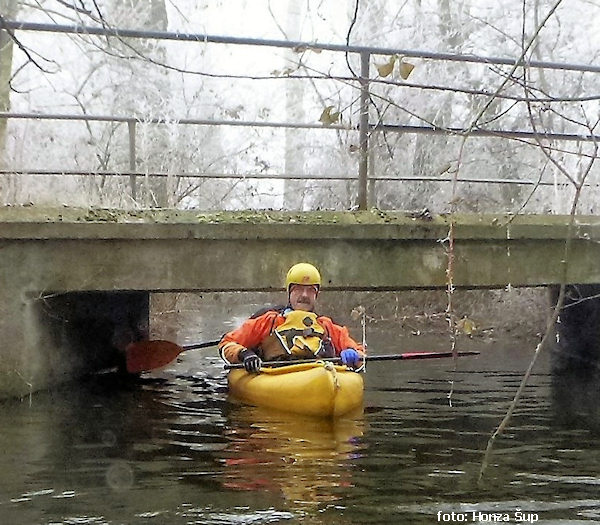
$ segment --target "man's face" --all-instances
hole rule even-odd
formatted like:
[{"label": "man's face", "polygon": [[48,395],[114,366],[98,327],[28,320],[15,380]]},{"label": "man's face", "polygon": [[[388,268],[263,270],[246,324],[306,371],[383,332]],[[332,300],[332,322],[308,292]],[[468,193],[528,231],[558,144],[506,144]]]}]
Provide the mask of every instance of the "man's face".
[{"label": "man's face", "polygon": [[292,308],[296,310],[313,311],[315,306],[318,293],[317,287],[313,285],[302,285],[294,284],[290,286],[289,301]]}]

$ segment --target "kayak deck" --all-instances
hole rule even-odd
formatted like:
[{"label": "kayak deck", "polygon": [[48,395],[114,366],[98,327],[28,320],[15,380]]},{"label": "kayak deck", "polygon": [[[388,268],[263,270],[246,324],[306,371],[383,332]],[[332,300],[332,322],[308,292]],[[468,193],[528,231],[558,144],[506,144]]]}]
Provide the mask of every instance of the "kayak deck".
[{"label": "kayak deck", "polygon": [[257,374],[251,374],[242,369],[231,369],[228,376],[229,391],[232,397],[244,403],[304,415],[328,417],[338,417],[348,413],[362,406],[364,386],[362,375],[346,368],[321,361],[298,364],[269,368],[265,367]]}]

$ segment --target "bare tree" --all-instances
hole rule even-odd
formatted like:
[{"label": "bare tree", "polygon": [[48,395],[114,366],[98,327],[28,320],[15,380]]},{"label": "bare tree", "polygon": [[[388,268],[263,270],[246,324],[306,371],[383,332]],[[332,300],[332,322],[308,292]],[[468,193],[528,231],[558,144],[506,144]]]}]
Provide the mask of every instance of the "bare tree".
[{"label": "bare tree", "polygon": [[[284,171],[288,174],[303,174],[305,169],[304,163],[305,155],[304,151],[305,147],[303,138],[297,129],[285,129],[285,154]],[[305,119],[304,100],[304,87],[300,81],[291,81],[286,83],[285,94],[285,104],[287,120],[291,122],[301,122]],[[285,21],[285,37],[289,40],[298,41],[302,39],[302,30],[305,17],[305,3],[292,0],[287,1],[287,13]],[[288,209],[303,209],[305,189],[305,182],[296,180],[286,180],[284,184],[283,199],[283,208]],[[286,50],[286,59],[292,64],[297,61],[298,55],[292,50]]]},{"label": "bare tree", "polygon": [[[164,172],[168,178],[138,178],[138,205],[166,205],[251,207],[253,202],[272,203],[285,196],[284,207],[321,206],[348,207],[357,184],[287,182],[283,194],[277,185],[242,180],[213,183],[171,177],[171,173],[189,171],[241,174],[275,171],[296,174],[323,172],[337,174],[356,174],[355,142],[359,92],[356,81],[340,57],[297,50],[286,52],[286,74],[244,68],[243,61],[217,45],[183,44],[148,38],[123,38],[118,36],[58,35],[52,37],[73,47],[69,55],[52,55],[52,48],[39,49],[29,35],[17,32],[27,44],[18,53],[20,63],[12,68],[20,75],[19,65],[29,61],[24,53],[37,50],[55,65],[54,71],[38,75],[36,81],[50,86],[62,103],[86,114],[111,112],[136,117],[136,168],[143,173]],[[333,35],[355,44],[451,50],[469,55],[485,44],[487,53],[518,54],[518,26],[504,24],[504,5],[484,9],[469,0],[453,4],[440,0],[425,2],[410,0],[395,6],[381,1],[366,3],[357,0],[349,8],[351,21],[323,3],[288,4],[287,22],[280,27],[286,38],[300,38],[299,25],[329,24],[333,29],[320,42]],[[478,128],[520,129],[527,114],[517,92],[522,80],[515,76],[504,81],[508,68],[420,59],[409,81],[395,73],[389,76],[371,75],[372,123],[431,126],[438,130],[460,126],[484,108]],[[447,177],[457,170],[456,147],[459,137],[379,132],[371,144],[372,175],[381,176]],[[167,29],[167,14],[190,9],[208,9],[183,2],[90,0],[82,2],[28,3],[26,15],[34,9],[47,19],[114,28]],[[535,175],[540,159],[536,146],[520,141],[473,139],[460,165],[462,177],[526,178]],[[95,123],[61,141],[66,160],[88,170],[129,171],[127,124],[110,125]],[[324,107],[332,104],[342,121],[350,129],[328,134],[302,131],[242,132],[240,128],[185,128],[176,126],[180,116],[241,119],[246,114],[258,113],[260,118],[315,122]],[[416,209],[426,205],[438,212],[448,208],[450,184],[378,182],[377,203],[387,207]],[[522,186],[494,186],[492,194],[482,185],[462,186],[454,209],[469,211],[494,208],[504,211],[518,209],[525,193]],[[87,178],[86,187],[105,204],[132,202],[126,178]],[[552,130],[551,114],[569,115],[568,101],[561,107],[555,100],[556,78],[536,94],[548,110],[539,117]],[[589,93],[591,82],[570,83],[566,73],[560,86],[575,96]],[[525,206],[528,211],[539,210],[547,195],[539,188]],[[33,99],[13,91],[14,101],[34,107],[42,97],[40,88]],[[28,161],[43,160],[47,152],[38,147],[28,151]],[[534,48],[540,59],[554,52],[551,44]],[[197,54],[186,62],[177,55],[185,45]],[[43,144],[50,141],[50,132],[36,127]],[[563,32],[574,31],[571,20],[560,25]],[[348,55],[354,72],[357,68],[356,56]],[[59,126],[52,126],[52,137],[59,135]],[[530,3],[524,15],[533,20]],[[508,7],[514,12],[520,5],[514,1]],[[381,58],[373,56],[371,65],[379,65]],[[166,125],[150,122],[164,117]],[[504,90],[494,93],[494,86],[501,84]],[[78,52],[76,72],[73,48]],[[556,123],[568,122],[556,116]],[[71,99],[65,103],[65,91]]]},{"label": "bare tree", "polygon": [[[11,0],[0,0],[0,102],[0,111],[10,111],[10,86],[12,74],[14,37],[12,32],[4,28],[3,20],[7,18],[13,18],[18,14],[19,4]],[[4,167],[4,156],[6,125],[6,119],[0,120],[0,153],[0,166]]]}]

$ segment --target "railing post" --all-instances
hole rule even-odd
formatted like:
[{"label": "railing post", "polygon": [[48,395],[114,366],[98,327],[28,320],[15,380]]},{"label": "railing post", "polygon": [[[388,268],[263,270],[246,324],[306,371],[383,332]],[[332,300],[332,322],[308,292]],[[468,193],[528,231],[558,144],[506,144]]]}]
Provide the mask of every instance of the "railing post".
[{"label": "railing post", "polygon": [[358,206],[359,210],[366,210],[368,200],[367,196],[368,178],[368,152],[369,146],[368,142],[369,132],[369,81],[370,53],[364,50],[360,55],[361,59],[360,82],[360,87],[361,91],[360,102],[359,139],[359,176],[358,199]]},{"label": "railing post", "polygon": [[128,120],[129,148],[129,168],[131,173],[130,178],[131,198],[132,196],[133,201],[136,201],[137,194],[136,187],[136,176],[132,173],[135,173],[137,169],[136,162],[136,120]]},{"label": "railing post", "polygon": [[375,179],[376,175],[375,170],[375,149],[372,144],[377,144],[377,133],[375,130],[371,130],[369,134],[368,163],[368,172],[367,197],[367,206],[370,208],[376,205],[376,183]]}]

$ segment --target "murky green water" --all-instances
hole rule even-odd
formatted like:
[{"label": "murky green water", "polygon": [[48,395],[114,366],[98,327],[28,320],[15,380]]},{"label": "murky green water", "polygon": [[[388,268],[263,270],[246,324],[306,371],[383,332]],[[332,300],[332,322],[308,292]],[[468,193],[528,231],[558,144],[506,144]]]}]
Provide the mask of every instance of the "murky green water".
[{"label": "murky green water", "polygon": [[[462,359],[454,375],[451,360],[370,363],[366,372],[365,413],[360,417],[332,422],[277,415],[259,409],[233,405],[227,401],[225,374],[214,352],[203,350],[183,353],[179,362],[134,384],[124,383],[110,374],[19,401],[0,404],[0,523],[13,524],[152,524],[307,523],[311,524],[432,523],[490,523],[496,515],[517,524],[520,518],[538,518],[539,523],[583,523],[600,521],[600,451],[596,435],[582,416],[564,424],[564,410],[553,404],[547,362],[540,362],[509,430],[497,441],[495,454],[481,486],[477,482],[486,441],[509,405],[533,349],[516,340],[488,344],[474,339],[460,349],[479,349],[481,356]],[[393,327],[380,325],[368,334],[372,353],[448,349],[445,338],[392,341]],[[199,337],[189,328],[179,335],[190,342]],[[447,397],[454,377],[451,406]]]}]

